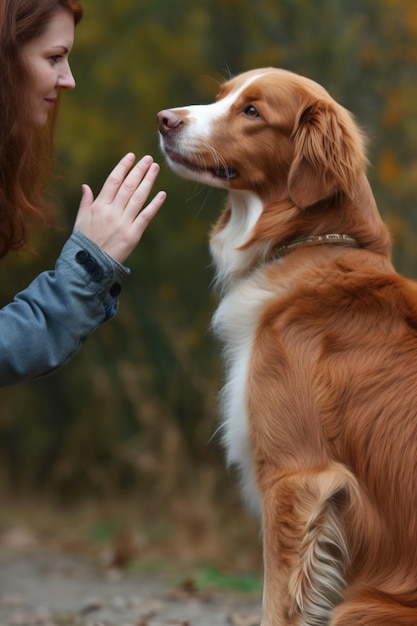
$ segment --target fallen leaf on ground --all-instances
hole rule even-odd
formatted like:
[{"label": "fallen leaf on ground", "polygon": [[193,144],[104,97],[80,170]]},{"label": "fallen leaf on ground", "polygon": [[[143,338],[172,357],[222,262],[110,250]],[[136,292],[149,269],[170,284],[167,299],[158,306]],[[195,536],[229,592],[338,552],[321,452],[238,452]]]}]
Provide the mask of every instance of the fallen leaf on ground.
[{"label": "fallen leaf on ground", "polygon": [[231,626],[259,626],[261,621],[260,616],[255,614],[249,615],[243,615],[238,613],[234,613],[229,616],[228,620]]},{"label": "fallen leaf on ground", "polygon": [[162,602],[158,600],[138,598],[136,597],[131,597],[128,601],[128,607],[135,610],[135,611],[148,618],[157,614],[161,612],[164,606]]},{"label": "fallen leaf on ground", "polygon": [[0,544],[3,549],[16,550],[31,549],[39,546],[41,542],[35,534],[29,529],[22,527],[16,527],[4,532],[0,537]]},{"label": "fallen leaf on ground", "polygon": [[191,599],[200,601],[206,603],[213,602],[218,594],[213,590],[208,589],[204,590],[200,590],[193,579],[185,579],[180,586],[172,590],[167,594],[169,599],[176,602],[183,602]]},{"label": "fallen leaf on ground", "polygon": [[14,607],[20,607],[24,605],[25,601],[23,597],[19,594],[10,594],[12,595],[3,596],[0,600],[0,606],[9,608]]},{"label": "fallen leaf on ground", "polygon": [[92,612],[94,612],[99,610],[104,607],[104,603],[102,599],[97,597],[93,597],[85,600],[81,607],[79,611],[81,615],[86,615]]}]

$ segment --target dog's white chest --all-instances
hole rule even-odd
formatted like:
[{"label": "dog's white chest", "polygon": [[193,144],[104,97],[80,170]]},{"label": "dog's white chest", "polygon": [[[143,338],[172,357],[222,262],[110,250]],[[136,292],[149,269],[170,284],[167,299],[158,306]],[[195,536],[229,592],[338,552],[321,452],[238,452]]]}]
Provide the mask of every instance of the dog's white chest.
[{"label": "dog's white chest", "polygon": [[227,460],[229,464],[237,465],[241,472],[243,491],[249,505],[259,511],[258,496],[253,476],[249,432],[249,420],[247,400],[248,381],[254,341],[260,314],[267,301],[273,296],[272,292],[261,288],[255,284],[247,281],[234,289],[223,298],[213,318],[213,328],[223,343],[226,369],[226,380],[222,393],[223,443],[227,452]]}]

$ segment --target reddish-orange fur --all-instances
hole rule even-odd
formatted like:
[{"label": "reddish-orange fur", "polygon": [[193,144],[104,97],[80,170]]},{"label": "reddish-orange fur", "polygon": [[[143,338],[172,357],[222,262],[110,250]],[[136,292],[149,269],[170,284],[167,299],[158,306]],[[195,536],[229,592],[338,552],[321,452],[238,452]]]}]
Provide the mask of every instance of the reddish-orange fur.
[{"label": "reddish-orange fur", "polygon": [[[287,72],[268,68],[243,74],[224,85],[215,108],[200,112],[212,123],[208,131],[193,130],[200,109],[191,107],[173,110],[180,123],[162,133],[173,155],[171,165],[181,174],[229,189],[230,202],[213,231],[211,243],[223,296],[214,324],[225,344],[228,381],[224,413],[227,429],[225,443],[233,449],[240,408],[246,415],[250,445],[245,458],[231,457],[245,469],[252,469],[261,507],[264,540],[265,584],[263,626],[417,626],[417,284],[397,274],[392,266],[389,235],[380,218],[365,173],[363,138],[351,115],[314,82]],[[329,245],[297,248],[281,259],[274,260],[274,249],[283,243],[325,233],[347,233],[358,241],[360,248]],[[238,173],[236,177],[211,183],[207,171],[214,167],[216,158]],[[259,212],[258,203],[263,207],[255,223],[243,228],[245,212]],[[247,116],[248,104],[256,107],[260,117]],[[228,232],[240,234],[228,250]],[[239,371],[239,360],[248,364]],[[233,404],[240,393],[241,403]]]}]

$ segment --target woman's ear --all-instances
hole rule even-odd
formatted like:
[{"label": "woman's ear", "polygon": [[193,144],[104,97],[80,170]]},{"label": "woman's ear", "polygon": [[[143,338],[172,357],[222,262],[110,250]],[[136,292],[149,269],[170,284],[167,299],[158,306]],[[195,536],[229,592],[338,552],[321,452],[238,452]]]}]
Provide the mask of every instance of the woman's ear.
[{"label": "woman's ear", "polygon": [[335,102],[318,101],[302,110],[293,132],[293,139],[295,147],[294,158],[290,169],[288,182],[289,196],[296,206],[303,208],[310,206],[340,191],[353,196],[358,176],[366,168],[366,160],[363,135],[349,112]]}]

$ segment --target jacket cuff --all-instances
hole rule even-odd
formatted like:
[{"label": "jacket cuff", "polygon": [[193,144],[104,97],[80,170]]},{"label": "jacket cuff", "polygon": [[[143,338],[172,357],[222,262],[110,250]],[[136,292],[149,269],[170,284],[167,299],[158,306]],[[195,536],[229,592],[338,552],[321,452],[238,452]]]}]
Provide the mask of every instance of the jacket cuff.
[{"label": "jacket cuff", "polygon": [[130,275],[130,269],[126,267],[113,258],[80,231],[75,230],[67,241],[62,250],[59,260],[67,265],[83,279],[87,288],[101,299],[105,310],[105,320],[112,318],[117,311],[119,294],[121,293],[123,281]]}]

